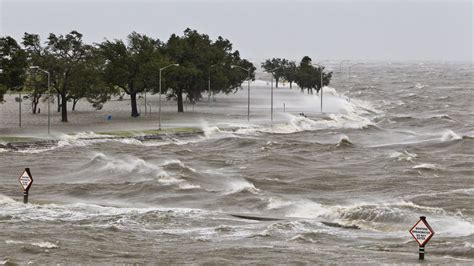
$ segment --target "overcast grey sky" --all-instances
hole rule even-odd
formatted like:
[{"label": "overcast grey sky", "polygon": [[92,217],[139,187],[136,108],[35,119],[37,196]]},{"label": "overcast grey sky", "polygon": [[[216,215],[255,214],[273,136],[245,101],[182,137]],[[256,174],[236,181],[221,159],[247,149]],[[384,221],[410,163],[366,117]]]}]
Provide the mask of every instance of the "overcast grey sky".
[{"label": "overcast grey sky", "polygon": [[326,59],[379,60],[428,60],[473,61],[473,16],[474,10],[472,1],[356,1],[270,1],[266,0],[246,1],[199,1],[195,0],[159,1],[144,0],[138,1],[117,1],[107,0],[89,1],[57,0],[53,1],[33,0],[0,0],[1,16],[0,32],[2,36],[9,35],[19,40],[24,32],[39,33],[44,41],[50,32],[64,34],[74,29],[83,33],[85,42],[99,42],[106,38],[110,39],[123,38],[132,31],[148,34],[166,41],[172,32],[181,34],[185,28],[190,27],[215,38],[220,35],[230,40],[244,58],[263,59],[271,57],[281,57],[299,60],[302,56],[307,55],[316,60]]}]

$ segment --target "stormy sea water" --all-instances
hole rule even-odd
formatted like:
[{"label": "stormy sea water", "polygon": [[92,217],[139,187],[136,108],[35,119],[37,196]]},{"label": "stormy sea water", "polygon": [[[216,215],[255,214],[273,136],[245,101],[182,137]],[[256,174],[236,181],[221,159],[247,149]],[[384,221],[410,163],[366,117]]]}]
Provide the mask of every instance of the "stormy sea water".
[{"label": "stormy sea water", "polygon": [[[212,107],[203,101],[187,116],[164,119],[166,126],[200,126],[204,133],[182,137],[170,135],[162,140],[141,141],[136,139],[91,139],[96,133],[84,132],[73,135],[56,135],[60,140],[56,145],[0,150],[0,264],[23,263],[243,263],[418,263],[418,245],[407,232],[421,216],[425,216],[436,233],[426,247],[426,262],[474,264],[474,142],[473,73],[471,64],[451,63],[367,63],[353,68],[350,78],[336,63],[333,83],[324,90],[323,114],[320,113],[320,96],[303,94],[296,88],[281,87],[275,90],[275,120],[270,124],[269,83],[261,81],[253,83],[250,123],[246,121],[246,87],[236,95],[219,95]],[[24,167],[30,167],[35,180],[30,193],[30,204],[23,204],[17,178]],[[15,105],[4,104],[0,126],[10,127],[16,123]],[[33,132],[44,135],[44,126],[35,125]],[[156,129],[156,114],[152,114],[153,122]],[[171,116],[174,109],[164,113]]]}]

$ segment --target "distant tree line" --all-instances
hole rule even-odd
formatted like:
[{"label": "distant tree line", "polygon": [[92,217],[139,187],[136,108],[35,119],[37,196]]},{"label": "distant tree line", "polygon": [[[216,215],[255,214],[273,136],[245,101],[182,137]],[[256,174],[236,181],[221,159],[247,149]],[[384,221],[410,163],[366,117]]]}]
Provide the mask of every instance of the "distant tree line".
[{"label": "distant tree line", "polygon": [[[25,33],[20,43],[10,36],[0,37],[0,101],[3,102],[3,95],[8,91],[20,91],[28,94],[32,104],[32,112],[36,113],[37,107],[41,98],[48,100],[47,76],[43,70],[50,72],[51,90],[57,104],[57,111],[61,112],[62,122],[68,122],[68,102],[72,102],[73,112],[79,99],[85,99],[98,109],[114,95],[129,94],[131,103],[131,117],[139,116],[137,105],[137,94],[148,92],[159,93],[159,71],[163,69],[162,82],[162,92],[169,99],[176,99],[178,112],[183,112],[183,95],[192,101],[199,101],[208,89],[209,76],[212,75],[211,92],[216,93],[229,93],[236,92],[248,77],[248,73],[230,67],[236,65],[250,70],[250,78],[254,79],[256,69],[252,63],[240,57],[239,51],[234,50],[230,41],[219,36],[216,40],[211,40],[209,36],[187,28],[181,37],[173,33],[166,42],[134,32],[128,35],[127,40],[106,40],[100,43],[88,44],[83,42],[81,33],[74,31],[64,35],[50,33],[46,41],[42,43],[38,34]],[[274,75],[278,88],[278,82],[283,79],[289,82],[291,87],[293,82],[303,89],[320,91],[320,72],[325,68],[312,66],[310,57],[304,57],[299,66],[285,59],[275,58],[266,60],[262,67]],[[331,73],[323,73],[323,84],[328,85],[331,78]],[[163,68],[172,64],[179,64],[178,67]],[[31,68],[36,65],[40,70]]]},{"label": "distant tree line", "polygon": [[[275,87],[278,88],[279,81],[283,79],[290,83],[290,89],[295,82],[302,90],[306,89],[309,93],[313,93],[313,88],[318,94],[321,88],[321,84],[324,86],[328,86],[332,77],[332,72],[324,72],[324,67],[312,63],[312,59],[308,56],[304,56],[298,66],[297,66],[295,62],[280,58],[276,58],[268,59],[262,63],[262,68],[267,72],[271,73],[275,79]],[[320,81],[322,76],[322,82]]]}]

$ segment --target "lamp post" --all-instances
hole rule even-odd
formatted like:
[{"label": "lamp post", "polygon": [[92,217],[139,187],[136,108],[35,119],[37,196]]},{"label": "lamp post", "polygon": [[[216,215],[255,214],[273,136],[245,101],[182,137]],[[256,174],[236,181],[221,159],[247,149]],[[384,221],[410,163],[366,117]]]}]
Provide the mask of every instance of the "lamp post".
[{"label": "lamp post", "polygon": [[171,64],[159,69],[159,130],[161,130],[161,101],[162,89],[161,83],[162,71],[172,66],[179,66],[179,64]]},{"label": "lamp post", "polygon": [[209,67],[208,74],[208,107],[212,106],[211,105],[211,82],[210,73],[212,68],[218,65],[222,65],[225,63],[217,63],[215,64],[214,64]]},{"label": "lamp post", "polygon": [[322,68],[323,66],[317,63],[312,64],[315,65],[319,67],[321,69],[320,74],[320,85],[321,93],[320,98],[321,102],[320,107],[320,111],[322,114],[323,102],[323,70]]},{"label": "lamp post", "polygon": [[349,86],[351,83],[351,73],[352,67],[359,65],[361,65],[364,63],[356,63],[349,66]]},{"label": "lamp post", "polygon": [[231,68],[238,68],[240,69],[248,72],[248,112],[247,117],[249,122],[250,110],[250,74],[251,68],[249,67],[248,69],[235,65],[231,65]]},{"label": "lamp post", "polygon": [[274,71],[283,67],[277,67],[268,71],[271,75],[271,126],[273,123],[273,83]]},{"label": "lamp post", "polygon": [[50,134],[50,106],[51,98],[50,81],[50,72],[46,70],[41,69],[39,66],[30,66],[30,69],[33,70],[39,71],[44,73],[47,74],[48,84],[48,134]]}]

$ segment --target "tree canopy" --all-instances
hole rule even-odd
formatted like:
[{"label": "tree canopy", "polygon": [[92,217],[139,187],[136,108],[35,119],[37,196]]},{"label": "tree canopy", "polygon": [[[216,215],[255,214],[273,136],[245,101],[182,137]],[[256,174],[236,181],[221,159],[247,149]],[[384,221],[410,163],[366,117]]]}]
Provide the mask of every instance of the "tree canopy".
[{"label": "tree canopy", "polygon": [[3,97],[4,93],[8,90],[17,90],[21,89],[24,84],[26,77],[27,60],[27,56],[26,52],[22,49],[15,39],[8,36],[6,37],[1,37],[0,40],[0,68],[2,69],[0,75],[0,102],[3,102]]},{"label": "tree canopy", "polygon": [[324,71],[324,67],[322,66],[315,67],[312,60],[309,56],[304,56],[299,65],[296,69],[295,76],[294,75],[295,81],[302,90],[307,89],[308,93],[313,93],[314,88],[318,94],[321,87],[321,75],[322,77],[322,86],[326,86],[329,85],[332,76],[332,72],[326,73]]},{"label": "tree canopy", "polygon": [[275,87],[278,88],[278,86],[280,78],[284,77],[290,62],[286,59],[278,58],[271,58],[273,59],[268,59],[261,65],[264,70],[269,73],[272,74],[275,79]]}]

